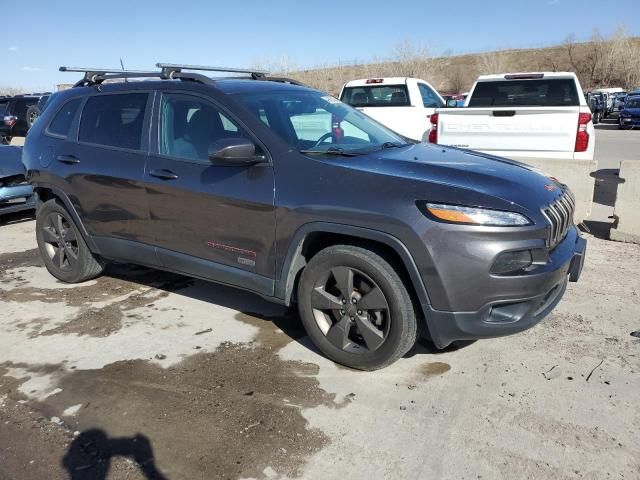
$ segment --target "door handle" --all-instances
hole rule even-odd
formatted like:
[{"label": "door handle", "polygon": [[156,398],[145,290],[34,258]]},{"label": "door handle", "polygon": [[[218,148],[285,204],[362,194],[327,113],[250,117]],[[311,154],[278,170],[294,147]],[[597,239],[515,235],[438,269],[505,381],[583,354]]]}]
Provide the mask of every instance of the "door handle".
[{"label": "door handle", "polygon": [[170,180],[177,179],[178,175],[169,170],[165,169],[160,169],[156,170],[151,170],[148,175],[165,180]]},{"label": "door handle", "polygon": [[72,155],[59,155],[57,158],[58,161],[62,163],[69,164],[79,164],[80,160],[76,157]]}]

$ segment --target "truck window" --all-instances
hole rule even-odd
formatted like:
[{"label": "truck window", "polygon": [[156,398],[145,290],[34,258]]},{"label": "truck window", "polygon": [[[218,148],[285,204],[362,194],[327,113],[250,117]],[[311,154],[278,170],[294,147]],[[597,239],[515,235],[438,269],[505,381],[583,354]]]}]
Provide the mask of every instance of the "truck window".
[{"label": "truck window", "polygon": [[410,106],[409,96],[406,85],[375,85],[373,86],[351,87],[344,88],[341,98],[343,102],[355,107]]},{"label": "truck window", "polygon": [[579,106],[579,99],[575,81],[571,79],[541,79],[539,80],[504,80],[480,82],[478,83],[469,100],[469,107],[530,107]]},{"label": "truck window", "polygon": [[8,102],[4,101],[6,102],[0,102],[0,116],[3,116],[5,113],[7,109]]},{"label": "truck window", "polygon": [[426,108],[439,108],[445,106],[441,100],[434,90],[427,85],[422,83],[418,83],[418,87],[422,98],[423,106]]}]

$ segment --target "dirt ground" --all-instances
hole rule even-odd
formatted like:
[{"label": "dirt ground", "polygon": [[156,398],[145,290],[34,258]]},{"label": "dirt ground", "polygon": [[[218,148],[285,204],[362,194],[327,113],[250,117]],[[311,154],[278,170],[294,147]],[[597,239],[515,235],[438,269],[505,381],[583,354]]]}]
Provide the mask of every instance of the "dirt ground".
[{"label": "dirt ground", "polygon": [[302,331],[296,314],[246,293],[166,273],[130,266],[111,266],[102,278],[77,286],[61,285],[46,272],[37,252],[32,217],[15,215],[0,220],[0,480],[83,479],[332,479],[355,478],[380,479],[640,479],[640,340],[630,334],[640,329],[640,245],[614,243],[589,236],[587,263],[580,283],[571,284],[560,306],[542,324],[520,335],[457,345],[440,353],[423,344],[388,369],[372,373],[355,372],[333,364],[315,352]]}]

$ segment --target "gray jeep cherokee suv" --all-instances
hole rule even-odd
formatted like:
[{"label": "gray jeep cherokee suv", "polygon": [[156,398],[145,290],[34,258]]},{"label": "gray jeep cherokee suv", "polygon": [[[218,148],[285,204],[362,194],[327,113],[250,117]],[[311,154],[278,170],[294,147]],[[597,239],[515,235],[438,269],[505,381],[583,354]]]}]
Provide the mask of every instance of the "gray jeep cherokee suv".
[{"label": "gray jeep cherokee suv", "polygon": [[[335,98],[285,79],[271,79],[256,71],[242,79],[212,79],[195,72],[195,67],[159,64],[160,72],[130,72],[88,71],[74,88],[55,95],[27,138],[23,158],[29,179],[37,195],[37,242],[50,274],[65,282],[81,282],[97,276],[109,260],[135,263],[238,287],[286,305],[297,302],[302,324],[319,350],[338,363],[364,370],[382,368],[407,353],[422,332],[440,349],[457,340],[500,336],[520,332],[540,322],[562,298],[568,281],[577,281],[583,264],[586,244],[573,223],[574,198],[567,187],[517,162],[452,148],[410,142]],[[158,77],[125,83],[102,83],[115,77]]]}]

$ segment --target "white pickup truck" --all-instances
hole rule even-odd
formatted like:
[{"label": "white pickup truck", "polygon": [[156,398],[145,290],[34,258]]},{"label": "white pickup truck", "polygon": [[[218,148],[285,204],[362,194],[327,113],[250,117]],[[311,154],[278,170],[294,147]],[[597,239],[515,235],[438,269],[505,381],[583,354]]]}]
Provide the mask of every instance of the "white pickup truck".
[{"label": "white pickup truck", "polygon": [[524,161],[535,159],[559,159],[592,160],[594,155],[595,133],[590,110],[575,73],[552,72],[548,73],[522,73],[479,76],[463,108],[438,109],[431,117],[432,129],[428,136],[428,142],[458,147]]},{"label": "white pickup truck", "polygon": [[389,77],[352,80],[344,85],[340,94],[340,100],[354,107],[396,132],[408,138],[419,141],[423,140],[431,128],[430,117],[436,109],[444,106],[445,102],[439,93],[427,82],[421,79],[406,77]]}]

